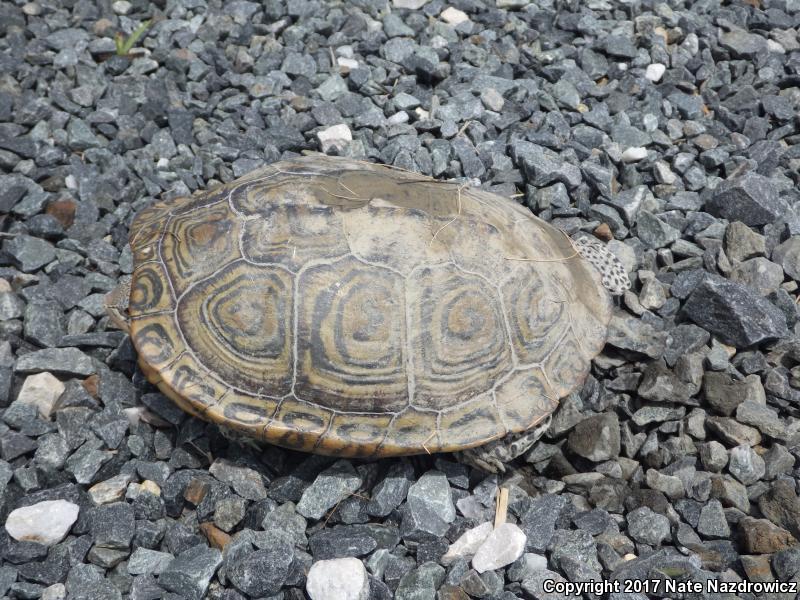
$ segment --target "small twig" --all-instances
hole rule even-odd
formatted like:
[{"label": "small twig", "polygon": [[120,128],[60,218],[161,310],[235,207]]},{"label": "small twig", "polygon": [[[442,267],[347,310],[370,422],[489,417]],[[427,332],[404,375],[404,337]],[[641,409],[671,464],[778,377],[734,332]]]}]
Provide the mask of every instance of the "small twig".
[{"label": "small twig", "polygon": [[340,505],[344,500],[348,499],[353,496],[358,497],[365,500],[369,500],[369,498],[356,492],[352,492],[345,497],[339,500],[331,510],[323,523],[324,528],[335,513],[338,509]]},{"label": "small twig", "polygon": [[440,227],[434,234],[428,245],[432,245],[439,233],[448,226],[454,222],[457,218],[461,216],[462,210],[462,203],[461,190],[468,186],[468,184],[464,182],[457,190],[457,214],[449,221]]},{"label": "small twig", "polygon": [[534,262],[561,262],[575,258],[581,255],[580,254],[572,240],[565,232],[561,231],[561,232],[568,241],[573,250],[572,254],[568,256],[559,258],[551,259],[520,257],[511,257],[509,256],[503,257],[507,260],[527,261]]},{"label": "small twig", "polygon": [[500,487],[496,496],[496,512],[494,524],[494,528],[496,529],[501,525],[506,522],[509,493],[508,487]]},{"label": "small twig", "polygon": [[436,436],[436,431],[433,431],[426,439],[422,444],[422,446],[425,451],[428,455],[431,455],[431,451],[427,448],[427,444],[432,438]]}]

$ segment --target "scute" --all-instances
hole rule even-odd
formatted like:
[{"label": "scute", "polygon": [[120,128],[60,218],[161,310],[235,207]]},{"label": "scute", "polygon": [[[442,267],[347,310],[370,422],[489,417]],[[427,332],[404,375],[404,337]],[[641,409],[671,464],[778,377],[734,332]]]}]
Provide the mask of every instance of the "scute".
[{"label": "scute", "polygon": [[136,215],[129,233],[134,259],[130,304],[131,334],[143,372],[186,411],[264,441],[299,450],[343,456],[386,456],[466,449],[543,423],[561,398],[583,382],[591,360],[603,347],[612,304],[598,276],[563,233],[536,218],[515,202],[452,182],[439,182],[415,173],[348,159],[315,156],[276,163],[209,192],[155,204]]}]

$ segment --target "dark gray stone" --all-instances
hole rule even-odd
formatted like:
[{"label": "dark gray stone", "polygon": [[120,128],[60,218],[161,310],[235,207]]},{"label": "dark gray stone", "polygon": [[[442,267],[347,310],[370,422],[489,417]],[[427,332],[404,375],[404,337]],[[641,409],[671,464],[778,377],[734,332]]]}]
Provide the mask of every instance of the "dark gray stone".
[{"label": "dark gray stone", "polygon": [[752,346],[761,342],[787,336],[788,332],[785,316],[778,308],[743,285],[730,282],[718,277],[708,277],[699,284],[691,294],[684,305],[683,310],[687,317],[705,329],[716,335],[725,343],[741,348]]},{"label": "dark gray stone", "polygon": [[236,588],[252,597],[270,596],[278,593],[289,575],[290,568],[294,558],[294,550],[291,545],[285,544],[251,552],[238,557],[226,566],[226,574]]},{"label": "dark gray stone", "polygon": [[784,215],[788,209],[786,202],[780,197],[776,188],[769,178],[753,172],[749,172],[740,176],[725,180],[714,191],[705,205],[705,210],[713,215],[725,218],[731,221],[740,221],[749,226],[757,226],[772,222]]},{"label": "dark gray stone", "polygon": [[203,544],[198,544],[181,553],[166,566],[158,578],[159,585],[168,590],[191,600],[202,600],[207,590],[211,579],[222,562],[222,556],[219,550],[209,548]]},{"label": "dark gray stone", "polygon": [[382,517],[386,516],[405,500],[413,479],[414,473],[410,464],[404,461],[392,465],[387,473],[385,478],[378,483],[373,490],[370,500],[367,506],[367,511],[371,516]]}]

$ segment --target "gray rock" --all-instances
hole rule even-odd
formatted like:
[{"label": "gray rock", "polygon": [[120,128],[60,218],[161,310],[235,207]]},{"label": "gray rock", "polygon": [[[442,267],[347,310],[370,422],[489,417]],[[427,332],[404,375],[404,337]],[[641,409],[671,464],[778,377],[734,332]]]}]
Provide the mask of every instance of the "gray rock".
[{"label": "gray rock", "polygon": [[747,425],[755,427],[764,434],[777,439],[781,439],[787,434],[787,428],[776,412],[764,404],[754,401],[748,400],[739,405],[736,410],[736,420]]},{"label": "gray rock", "polygon": [[763,459],[748,445],[741,445],[731,449],[728,469],[732,475],[745,485],[751,485],[763,477],[765,473],[765,464]]},{"label": "gray rock", "polygon": [[181,595],[190,600],[200,600],[204,597],[210,582],[216,571],[222,563],[222,556],[219,550],[209,548],[203,544],[199,544],[186,550],[180,554],[167,565],[161,573],[158,580],[160,586],[170,591]]},{"label": "gray rock", "polygon": [[449,483],[445,474],[436,470],[431,470],[422,475],[417,482],[410,486],[407,496],[407,505],[412,509],[431,513],[446,523],[452,522],[456,516],[456,512]]},{"label": "gray rock", "polygon": [[664,352],[667,334],[665,332],[657,331],[650,325],[641,320],[628,315],[615,314],[610,321],[607,337],[607,343],[618,348],[643,354],[651,358],[660,358]]},{"label": "gray rock", "polygon": [[64,375],[85,377],[94,373],[95,369],[92,359],[77,348],[48,348],[24,354],[17,361],[15,369],[18,373],[35,373],[47,371]]},{"label": "gray rock", "polygon": [[[728,258],[734,261],[743,261],[747,259],[759,256],[764,256],[766,252],[765,238],[740,221],[734,221],[728,225],[725,235],[725,248]],[[780,263],[781,261],[776,258],[773,253],[773,259]]]},{"label": "gray rock", "polygon": [[563,576],[556,572],[546,569],[542,569],[523,580],[521,586],[525,593],[535,600],[564,600],[564,594],[556,591],[544,591],[552,588],[553,585],[564,585],[567,581]]},{"label": "gray rock", "polygon": [[635,541],[653,546],[659,546],[664,541],[670,539],[670,525],[669,521],[665,516],[655,513],[648,506],[643,506],[627,514],[628,533]]},{"label": "gray rock", "polygon": [[396,600],[434,600],[436,596],[436,591],[441,585],[444,580],[445,574],[445,569],[434,562],[426,562],[415,569],[409,572],[401,578],[398,585],[394,596]]},{"label": "gray rock", "polygon": [[565,184],[569,189],[573,189],[581,183],[581,173],[580,168],[565,161],[555,153],[531,142],[517,141],[511,147],[512,157],[522,169],[531,184],[537,186],[544,186],[559,181]]},{"label": "gray rock", "polygon": [[288,544],[276,544],[264,549],[258,550],[238,556],[226,564],[226,572],[227,576],[236,588],[252,597],[271,596],[278,593],[290,574],[290,568],[294,559],[294,548]]},{"label": "gray rock", "polygon": [[700,457],[704,467],[709,471],[717,473],[722,471],[728,463],[728,453],[724,446],[715,440],[711,441],[698,446]]},{"label": "gray rock", "polygon": [[532,500],[527,510],[522,514],[520,526],[526,535],[526,551],[530,552],[543,553],[549,546],[555,531],[556,524],[567,503],[564,497],[551,494],[545,494]]},{"label": "gray rock", "polygon": [[6,321],[22,317],[25,311],[25,303],[18,295],[13,292],[4,292],[0,292],[0,321]]},{"label": "gray rock", "polygon": [[37,270],[51,262],[56,258],[56,252],[54,247],[47,241],[34,237],[26,235],[19,235],[5,240],[2,248],[15,262],[23,272],[30,273]]},{"label": "gray rock", "polygon": [[778,308],[743,285],[730,282],[718,277],[709,277],[702,281],[690,295],[683,308],[683,312],[694,322],[717,336],[725,343],[741,349],[768,340],[785,337],[788,333],[785,316]]},{"label": "gray rock", "polygon": [[57,346],[66,332],[66,321],[61,307],[56,302],[32,302],[26,306],[24,322],[24,334],[27,339],[41,346],[50,347]]},{"label": "gray rock", "polygon": [[705,205],[705,210],[713,215],[725,218],[731,221],[740,221],[749,226],[758,226],[770,223],[784,215],[788,208],[786,202],[780,198],[777,190],[771,180],[766,177],[753,172],[748,172],[742,175],[725,180],[714,190],[710,198]]},{"label": "gray rock", "polygon": [[783,268],[779,265],[763,257],[756,257],[740,263],[734,266],[729,275],[730,280],[747,286],[762,296],[766,296],[778,289],[783,282],[784,276]]},{"label": "gray rock", "polygon": [[697,528],[698,533],[702,536],[708,539],[721,539],[729,537],[730,531],[721,503],[717,500],[710,500],[702,509],[700,515]]},{"label": "gray rock", "polygon": [[148,548],[138,547],[131,555],[127,564],[127,570],[129,574],[134,575],[150,574],[157,575],[161,573],[174,558],[172,554],[149,549]]},{"label": "gray rock", "polygon": [[128,549],[135,533],[134,511],[132,506],[123,502],[118,502],[93,508],[90,513],[89,519],[93,541],[96,546],[113,549]]},{"label": "gray rock", "polygon": [[772,259],[781,266],[783,270],[788,276],[796,281],[800,281],[800,237],[793,236],[774,248],[772,255]]},{"label": "gray rock", "polygon": [[791,532],[796,538],[800,538],[800,501],[794,489],[794,483],[783,479],[778,479],[772,485],[771,489],[758,498],[758,506],[764,516],[773,523]]},{"label": "gray rock", "polygon": [[662,473],[654,469],[648,469],[646,473],[646,481],[649,487],[662,492],[671,499],[677,499],[683,497],[685,493],[684,485],[680,478]]},{"label": "gray rock", "polygon": [[795,462],[795,458],[782,444],[774,444],[763,456],[765,464],[765,472],[764,479],[771,480],[782,475],[791,473]]},{"label": "gray rock", "polygon": [[733,507],[745,513],[750,512],[750,505],[747,490],[743,485],[729,476],[725,475],[712,476],[712,483],[711,496],[721,501],[724,506]]},{"label": "gray rock", "polygon": [[405,500],[414,476],[413,468],[406,461],[392,464],[385,478],[378,483],[373,490],[367,509],[368,515],[379,517],[387,516],[390,512],[396,508]]},{"label": "gray rock", "polygon": [[581,530],[569,530],[557,529],[550,542],[549,549],[551,552],[551,560],[557,564],[562,557],[569,557],[583,562],[591,569],[597,571],[603,570],[597,558],[597,550],[593,537],[587,531]]},{"label": "gray rock", "polygon": [[318,475],[312,484],[304,491],[300,501],[297,505],[297,512],[307,518],[320,519],[330,509],[359,489],[362,479],[348,460],[340,460]]},{"label": "gray rock", "polygon": [[598,201],[608,204],[618,210],[622,215],[627,226],[632,226],[636,221],[641,206],[648,193],[648,189],[645,185],[623,190],[608,197],[599,196]]},{"label": "gray rock", "polygon": [[725,416],[731,416],[740,404],[749,400],[754,403],[759,396],[758,388],[761,388],[761,397],[763,397],[763,389],[759,378],[755,376],[744,381],[734,381],[732,377],[726,373],[720,372],[706,372],[703,381],[703,390],[706,401],[716,412]]},{"label": "gray rock", "polygon": [[658,249],[666,246],[680,238],[681,232],[649,211],[641,210],[638,215],[636,226],[637,235],[642,242],[649,248]]},{"label": "gray rock", "polygon": [[741,29],[735,29],[731,31],[723,33],[719,36],[720,45],[731,52],[736,58],[754,58],[758,53],[763,52],[767,49],[767,40],[763,37],[754,33],[750,33]]},{"label": "gray rock", "polygon": [[706,422],[708,429],[728,445],[735,446],[743,444],[754,446],[760,443],[762,438],[758,430],[748,426],[740,424],[731,418],[721,417],[709,417]]},{"label": "gray rock", "polygon": [[569,437],[568,444],[570,450],[575,453],[594,462],[600,462],[617,457],[620,451],[620,439],[619,420],[615,413],[603,413],[588,418],[582,421],[574,428]]}]

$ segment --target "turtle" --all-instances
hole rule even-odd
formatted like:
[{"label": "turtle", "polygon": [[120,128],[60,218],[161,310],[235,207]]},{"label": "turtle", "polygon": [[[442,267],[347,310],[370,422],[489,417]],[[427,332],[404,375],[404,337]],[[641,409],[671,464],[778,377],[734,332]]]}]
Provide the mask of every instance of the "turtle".
[{"label": "turtle", "polygon": [[143,375],[185,411],[246,438],[306,452],[343,457],[372,458],[455,451],[462,460],[488,471],[503,471],[505,463],[524,452],[541,436],[560,400],[581,385],[589,372],[591,360],[603,349],[615,295],[631,286],[624,267],[599,240],[588,237],[574,240],[515,201],[459,181],[442,181],[403,169],[342,157],[303,156],[274,163],[222,186],[187,197],[158,201],[136,213],[130,228],[133,273],[105,301],[113,321],[129,332]]}]

